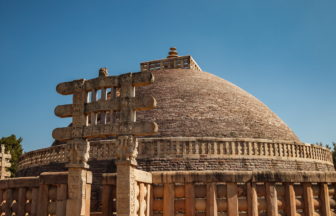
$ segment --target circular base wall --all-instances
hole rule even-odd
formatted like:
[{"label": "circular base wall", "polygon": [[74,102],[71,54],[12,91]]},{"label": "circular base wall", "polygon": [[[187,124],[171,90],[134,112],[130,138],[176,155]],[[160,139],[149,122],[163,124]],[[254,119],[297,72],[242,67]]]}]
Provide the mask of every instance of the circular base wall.
[{"label": "circular base wall", "polygon": [[[149,172],[161,171],[165,171],[212,170],[221,170],[254,171],[259,171],[270,170],[275,171],[279,170],[284,171],[335,171],[334,166],[329,163],[309,161],[292,160],[272,159],[267,158],[263,159],[240,158],[217,158],[199,158],[195,159],[187,158],[159,158],[137,159],[138,166],[135,168]],[[92,160],[88,162],[90,167],[89,170],[93,175],[93,181],[91,189],[91,212],[101,212],[101,198],[102,192],[101,190],[102,186],[101,182],[103,173],[116,173],[116,166],[113,160]],[[50,163],[50,164],[25,168],[17,171],[16,177],[37,176],[44,172],[55,172],[68,171],[65,167],[65,163]]]}]

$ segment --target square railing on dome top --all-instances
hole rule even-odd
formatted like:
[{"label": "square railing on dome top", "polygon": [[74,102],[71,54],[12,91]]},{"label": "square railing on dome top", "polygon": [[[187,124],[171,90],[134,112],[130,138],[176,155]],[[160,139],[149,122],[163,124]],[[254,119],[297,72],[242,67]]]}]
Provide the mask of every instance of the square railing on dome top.
[{"label": "square railing on dome top", "polygon": [[185,56],[183,56],[158,60],[151,61],[145,62],[140,63],[140,70],[143,71],[153,71],[165,69],[190,69],[194,70],[201,71],[201,69],[197,64],[195,60],[189,55]]}]

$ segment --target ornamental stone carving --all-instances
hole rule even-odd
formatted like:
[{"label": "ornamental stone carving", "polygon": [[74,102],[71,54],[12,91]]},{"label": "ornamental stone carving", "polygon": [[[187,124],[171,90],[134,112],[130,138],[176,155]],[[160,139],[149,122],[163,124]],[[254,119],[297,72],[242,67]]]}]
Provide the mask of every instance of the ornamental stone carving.
[{"label": "ornamental stone carving", "polygon": [[68,152],[68,153],[67,157],[69,162],[75,164],[87,164],[87,162],[89,158],[89,151],[90,147],[89,143],[86,139],[76,138],[68,142],[67,148]]},{"label": "ornamental stone carving", "polygon": [[116,158],[120,160],[130,160],[135,162],[136,156],[137,158],[138,153],[137,149],[138,145],[137,139],[133,136],[119,136],[117,140]]},{"label": "ornamental stone carving", "polygon": [[99,69],[99,77],[103,77],[108,76],[108,70],[105,66],[104,68]]}]

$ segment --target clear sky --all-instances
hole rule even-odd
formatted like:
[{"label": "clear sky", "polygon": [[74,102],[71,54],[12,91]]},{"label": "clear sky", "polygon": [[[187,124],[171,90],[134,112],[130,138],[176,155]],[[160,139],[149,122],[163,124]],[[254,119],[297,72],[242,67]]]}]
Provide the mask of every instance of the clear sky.
[{"label": "clear sky", "polygon": [[115,1],[93,0],[67,1],[1,0],[0,5],[0,69],[1,77],[0,90],[1,94],[0,115],[0,137],[13,134],[23,138],[23,148],[27,151],[50,146],[53,141],[51,134],[54,128],[68,126],[71,118],[61,119],[54,115],[54,109],[57,105],[71,103],[71,96],[61,96],[54,90],[58,83],[82,78],[89,79],[97,77],[99,68],[107,66],[110,75],[139,71],[140,62],[165,58],[170,47],[175,46],[180,55],[192,55],[203,71],[210,72],[235,84],[253,95],[264,103],[280,117],[295,132],[302,142],[322,142],[327,145],[336,139],[336,0],[313,1],[305,0],[237,0],[199,1],[195,0],[147,1]]}]

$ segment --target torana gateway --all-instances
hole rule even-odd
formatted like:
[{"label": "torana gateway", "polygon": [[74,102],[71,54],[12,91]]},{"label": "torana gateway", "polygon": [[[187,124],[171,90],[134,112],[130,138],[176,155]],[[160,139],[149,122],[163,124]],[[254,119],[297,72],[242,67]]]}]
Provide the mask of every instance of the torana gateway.
[{"label": "torana gateway", "polygon": [[[331,216],[336,205],[336,201],[328,195],[336,195],[333,184],[336,180],[331,151],[326,148],[301,142],[292,130],[264,104],[247,92],[225,80],[202,70],[190,55],[179,56],[175,48],[171,48],[168,58],[140,63],[140,72],[124,74],[119,76],[108,76],[107,68],[100,68],[98,78],[90,80],[77,80],[59,84],[55,90],[62,95],[73,94],[73,103],[56,107],[55,113],[59,118],[72,117],[72,123],[67,127],[54,129],[53,134],[55,141],[51,147],[29,152],[20,157],[17,176],[40,182],[14,189],[8,184],[2,188],[8,196],[17,191],[28,194],[26,202],[12,196],[9,200],[22,206],[30,204],[30,209],[25,210],[6,207],[6,213],[28,213],[32,215],[99,215],[166,216],[229,216],[286,215],[290,216],[316,215]],[[42,203],[39,210],[35,202]],[[96,97],[101,91],[101,98]],[[17,181],[24,181],[19,177]]]}]

